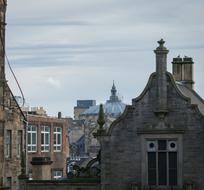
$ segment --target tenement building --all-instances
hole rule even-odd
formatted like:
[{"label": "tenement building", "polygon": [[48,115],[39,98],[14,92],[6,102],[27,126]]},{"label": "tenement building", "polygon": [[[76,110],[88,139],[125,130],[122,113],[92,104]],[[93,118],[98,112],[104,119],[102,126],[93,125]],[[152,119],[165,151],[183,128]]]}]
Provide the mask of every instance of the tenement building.
[{"label": "tenement building", "polygon": [[13,95],[7,83],[5,75],[5,27],[6,25],[5,20],[6,6],[7,0],[0,0],[0,189],[7,189],[9,188],[14,190],[19,188],[19,182],[18,177],[21,173],[25,173],[25,161],[26,157],[25,144],[25,132],[26,120],[23,113],[20,108]]},{"label": "tenement building", "polygon": [[32,111],[27,113],[28,124],[27,129],[27,145],[28,159],[29,175],[30,179],[37,180],[46,180],[57,179],[66,176],[66,161],[69,155],[68,135],[67,134],[69,123],[67,118],[62,118],[60,112],[58,113],[58,117],[54,117],[48,116],[44,114],[39,114],[44,112],[39,112],[36,108],[36,112]]}]

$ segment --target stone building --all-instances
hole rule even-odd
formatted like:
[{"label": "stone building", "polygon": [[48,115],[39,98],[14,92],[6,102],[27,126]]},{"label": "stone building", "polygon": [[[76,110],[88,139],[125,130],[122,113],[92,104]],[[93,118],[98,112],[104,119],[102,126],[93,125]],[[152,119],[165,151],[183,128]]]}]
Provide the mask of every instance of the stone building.
[{"label": "stone building", "polygon": [[[29,174],[32,179],[46,180],[57,179],[66,176],[66,161],[69,155],[69,148],[68,135],[67,133],[69,125],[69,118],[61,118],[61,113],[58,114],[58,117],[53,117],[42,114],[38,114],[42,112],[34,112],[33,110],[27,114],[28,123],[27,130],[27,140],[28,160]],[[42,167],[46,168],[41,171]]]},{"label": "stone building", "polygon": [[25,133],[26,125],[26,119],[17,102],[16,101],[14,96],[7,83],[5,75],[5,28],[6,24],[5,22],[7,0],[0,0],[0,189],[9,188],[14,190],[19,188],[19,182],[18,177],[21,173],[25,173],[25,162],[22,160],[26,159]]},{"label": "stone building", "polygon": [[159,40],[159,45],[154,51],[156,55],[156,72],[152,73],[146,87],[139,97],[132,100],[132,105],[127,106],[123,114],[113,122],[108,131],[101,129],[96,134],[101,144],[101,190],[120,190],[139,189],[143,190],[165,189],[204,190],[204,101],[193,89],[193,63],[192,58],[186,57],[182,58],[178,57],[173,59],[173,75],[166,70],[167,66],[167,57],[168,51],[164,46],[164,40]]}]

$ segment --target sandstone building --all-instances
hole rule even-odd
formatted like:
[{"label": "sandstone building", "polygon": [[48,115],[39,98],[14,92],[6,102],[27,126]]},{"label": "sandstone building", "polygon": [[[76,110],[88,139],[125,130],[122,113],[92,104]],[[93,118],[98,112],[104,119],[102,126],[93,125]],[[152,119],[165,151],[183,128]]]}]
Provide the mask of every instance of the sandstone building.
[{"label": "sandstone building", "polygon": [[24,115],[14,97],[7,83],[5,76],[5,28],[6,24],[5,21],[7,0],[0,0],[0,189],[9,188],[14,190],[19,188],[19,182],[18,177],[21,173],[25,173],[25,169],[26,149],[25,142],[26,142],[25,138],[26,124],[26,119]]},{"label": "sandstone building", "polygon": [[[38,180],[48,179],[46,180],[57,179],[66,176],[66,162],[69,155],[69,148],[68,135],[67,133],[69,125],[69,121],[68,118],[62,118],[60,113],[58,113],[58,117],[54,117],[48,116],[44,114],[39,114],[44,112],[40,112],[36,110],[36,113],[32,108],[32,112],[27,112],[28,127],[27,125],[27,147],[28,157],[29,177],[35,180],[40,179]],[[42,167],[45,167],[41,172],[41,169]]]}]

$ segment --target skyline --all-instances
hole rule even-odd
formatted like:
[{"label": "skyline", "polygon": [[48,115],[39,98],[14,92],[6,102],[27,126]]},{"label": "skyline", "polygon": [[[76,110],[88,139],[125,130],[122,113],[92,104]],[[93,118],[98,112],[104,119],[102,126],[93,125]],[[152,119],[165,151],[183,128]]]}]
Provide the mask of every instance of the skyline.
[{"label": "skyline", "polygon": [[[155,71],[155,56],[153,51],[157,46],[157,41],[162,38],[166,41],[165,45],[170,51],[168,55],[168,71],[171,71],[171,62],[173,58],[179,55],[192,57],[194,61],[194,72],[195,90],[202,97],[204,97],[204,77],[202,73],[204,69],[202,62],[204,60],[202,35],[204,28],[202,19],[204,15],[203,10],[204,4],[201,0],[194,2],[181,0],[178,2],[174,1],[168,2],[159,1],[151,2],[144,1],[100,0],[96,1],[88,0],[84,1],[64,0],[45,0],[41,2],[21,0],[8,1],[7,14],[6,47],[8,57],[18,79],[25,96],[26,101],[31,107],[42,106],[47,110],[49,115],[57,115],[57,111],[62,111],[63,116],[73,116],[73,108],[76,104],[77,99],[95,99],[98,103],[103,103],[109,98],[113,80],[115,81],[116,87],[121,97],[124,97],[124,102],[130,104],[132,99],[138,96],[144,89],[150,74]],[[6,77],[15,95],[20,95],[10,73],[6,68]]]}]

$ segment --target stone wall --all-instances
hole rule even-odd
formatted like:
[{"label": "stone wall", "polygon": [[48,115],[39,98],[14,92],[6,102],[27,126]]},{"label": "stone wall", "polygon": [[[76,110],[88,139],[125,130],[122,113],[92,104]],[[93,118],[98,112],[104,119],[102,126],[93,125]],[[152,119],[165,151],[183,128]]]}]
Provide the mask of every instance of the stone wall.
[{"label": "stone wall", "polygon": [[52,190],[50,189],[55,190],[100,190],[100,184],[99,180],[93,179],[94,180],[86,179],[81,180],[77,179],[78,180],[63,180],[41,181],[33,181],[35,180],[27,181],[21,181],[21,183],[20,190]]}]

